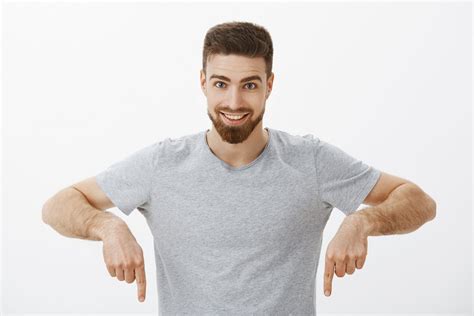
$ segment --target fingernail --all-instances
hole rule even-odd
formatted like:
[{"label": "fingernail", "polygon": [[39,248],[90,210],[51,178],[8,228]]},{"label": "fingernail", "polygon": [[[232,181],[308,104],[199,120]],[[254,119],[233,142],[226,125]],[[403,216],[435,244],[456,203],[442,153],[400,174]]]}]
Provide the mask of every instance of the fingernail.
[{"label": "fingernail", "polygon": [[326,296],[329,296],[330,295],[330,291],[328,290],[326,290],[325,293]]},{"label": "fingernail", "polygon": [[142,302],[144,301],[144,297],[142,296],[138,298],[140,299],[139,300]]}]

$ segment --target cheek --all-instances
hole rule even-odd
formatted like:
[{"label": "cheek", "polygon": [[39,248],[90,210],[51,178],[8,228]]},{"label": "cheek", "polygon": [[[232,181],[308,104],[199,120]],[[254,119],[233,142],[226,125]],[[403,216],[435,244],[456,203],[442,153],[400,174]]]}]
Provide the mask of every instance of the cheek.
[{"label": "cheek", "polygon": [[266,96],[265,92],[261,91],[260,92],[247,95],[249,101],[250,99],[253,103],[257,103],[262,102],[263,99],[264,101]]},{"label": "cheek", "polygon": [[215,105],[221,103],[223,99],[222,96],[217,95],[214,93],[208,93],[207,96],[207,101],[210,106]]},{"label": "cheek", "polygon": [[208,112],[212,114],[212,116],[217,117],[215,116],[219,114],[217,113],[216,113],[218,106],[219,108],[219,103],[208,100],[208,104],[207,108]]}]

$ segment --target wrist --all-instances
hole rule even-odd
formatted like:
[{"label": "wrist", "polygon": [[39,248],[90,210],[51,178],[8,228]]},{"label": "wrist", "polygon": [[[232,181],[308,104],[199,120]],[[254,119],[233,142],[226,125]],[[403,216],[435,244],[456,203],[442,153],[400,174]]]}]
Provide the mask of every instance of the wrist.
[{"label": "wrist", "polygon": [[371,228],[371,223],[368,216],[367,215],[364,208],[364,210],[360,210],[353,213],[345,217],[344,222],[349,225],[357,227],[360,232],[364,235],[368,237],[370,234],[372,227]]},{"label": "wrist", "polygon": [[123,220],[112,213],[107,211],[101,211],[92,217],[88,224],[88,230],[89,236],[96,240],[101,240],[103,241],[116,232],[122,231],[126,230],[129,231],[128,227]]}]

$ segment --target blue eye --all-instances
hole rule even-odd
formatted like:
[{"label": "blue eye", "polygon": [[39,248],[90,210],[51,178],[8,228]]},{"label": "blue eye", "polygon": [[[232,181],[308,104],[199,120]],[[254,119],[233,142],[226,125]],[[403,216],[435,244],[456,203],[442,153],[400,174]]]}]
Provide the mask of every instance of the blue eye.
[{"label": "blue eye", "polygon": [[247,83],[250,84],[254,85],[254,88],[250,90],[256,89],[255,88],[257,87],[255,83]]},{"label": "blue eye", "polygon": [[[253,88],[248,88],[251,90],[253,90],[257,88],[257,85],[255,83],[251,82],[249,83],[247,83],[246,86],[249,85],[253,85]],[[218,82],[215,82],[214,86],[218,87],[219,88],[224,87],[222,86],[218,86],[218,84],[226,85],[225,84],[225,83],[221,81],[216,81]]]}]

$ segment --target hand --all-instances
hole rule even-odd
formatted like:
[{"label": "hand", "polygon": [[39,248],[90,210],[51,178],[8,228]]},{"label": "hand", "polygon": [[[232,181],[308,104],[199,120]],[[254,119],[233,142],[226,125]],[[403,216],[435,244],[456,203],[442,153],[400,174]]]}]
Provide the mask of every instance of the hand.
[{"label": "hand", "polygon": [[145,274],[143,253],[142,249],[128,229],[117,229],[112,231],[107,234],[107,237],[102,239],[103,243],[103,254],[107,269],[109,273],[112,277],[116,277],[121,281],[126,280],[127,283],[132,283],[135,279],[137,280],[138,294],[138,298],[141,303],[145,300],[146,288],[146,278]]},{"label": "hand", "polygon": [[334,271],[338,277],[342,277],[346,274],[353,274],[356,268],[361,269],[363,266],[367,255],[368,243],[368,236],[364,231],[363,220],[353,215],[347,216],[334,237],[329,244],[326,253],[325,262],[324,285],[324,291],[326,296],[330,296],[332,291],[332,282]]}]

